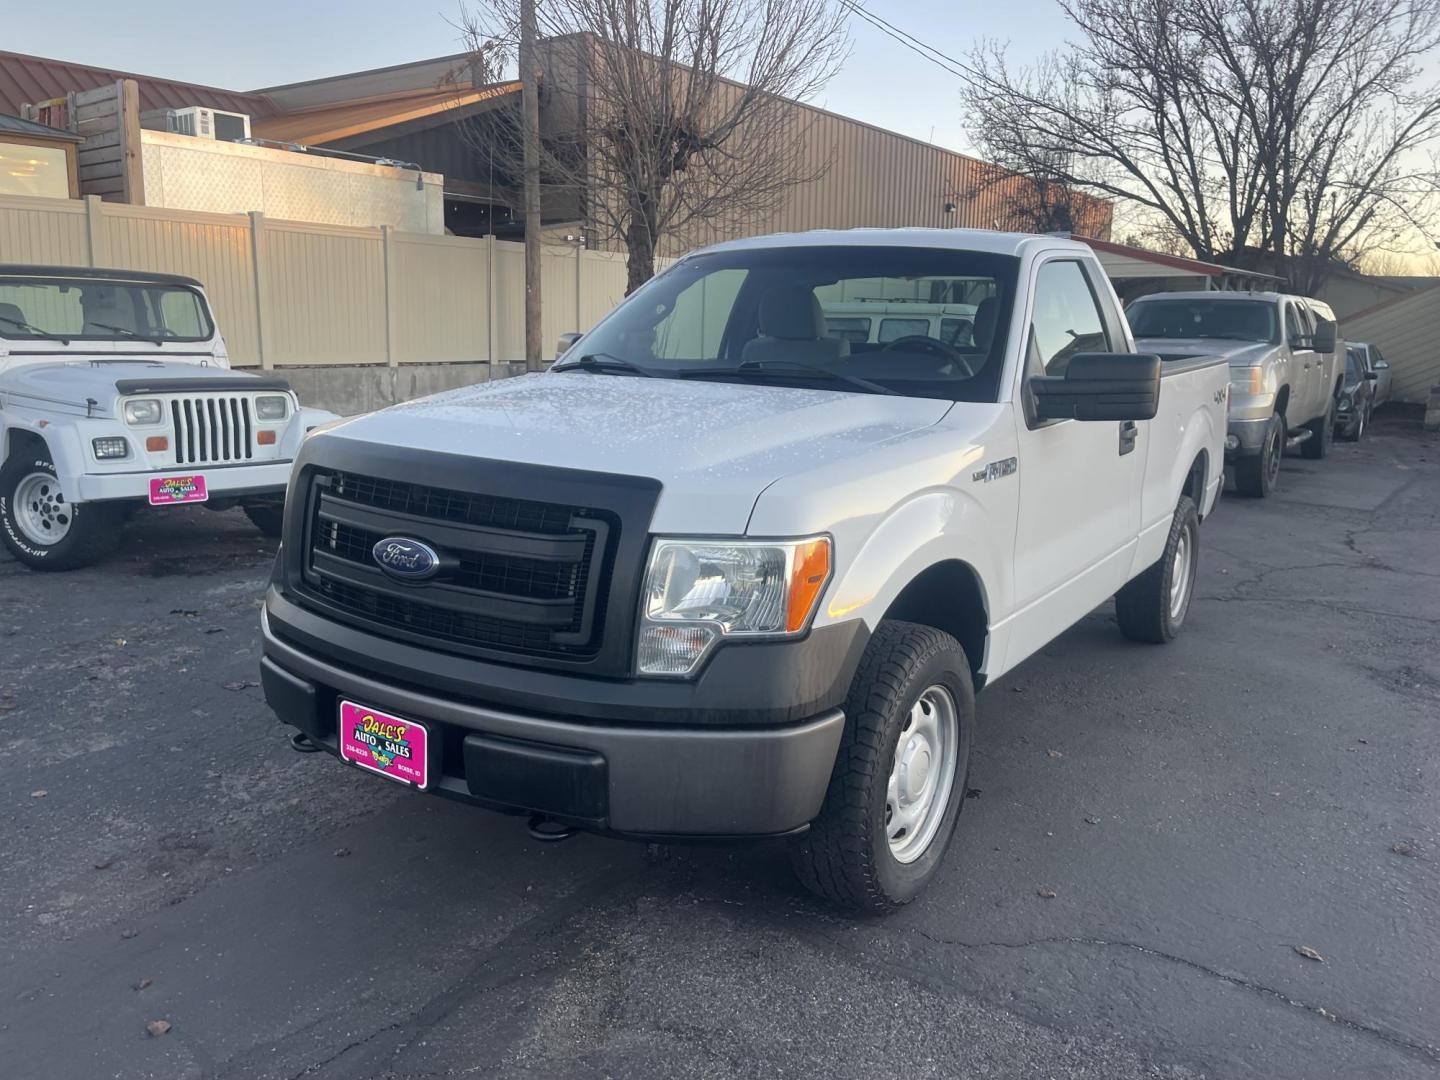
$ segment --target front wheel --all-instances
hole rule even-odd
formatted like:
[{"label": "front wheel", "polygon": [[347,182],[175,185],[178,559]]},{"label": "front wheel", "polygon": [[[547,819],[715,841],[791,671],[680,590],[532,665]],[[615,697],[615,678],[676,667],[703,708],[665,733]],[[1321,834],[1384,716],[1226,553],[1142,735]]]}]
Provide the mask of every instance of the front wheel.
[{"label": "front wheel", "polygon": [[791,844],[792,863],[800,880],[819,896],[846,908],[874,913],[886,913],[913,900],[936,874],[954,832],[963,802],[974,735],[974,695],[969,663],[956,639],[930,626],[886,620],[870,640],[845,702],[846,725],[822,809],[807,833]]},{"label": "front wheel", "polygon": [[1123,634],[1132,640],[1161,644],[1173,640],[1183,623],[1192,599],[1198,565],[1198,514],[1194,501],[1182,495],[1175,511],[1165,549],[1160,559],[1140,575],[1125,585],[1116,596],[1117,621]]},{"label": "front wheel", "polygon": [[1237,488],[1242,495],[1254,498],[1264,498],[1272,492],[1278,482],[1286,439],[1286,428],[1283,416],[1278,413],[1272,416],[1267,428],[1259,455],[1241,458],[1234,463]]},{"label": "front wheel", "polygon": [[283,503],[245,504],[243,511],[252,524],[265,536],[271,538],[279,538],[282,533],[284,508]]},{"label": "front wheel", "polygon": [[102,504],[73,504],[63,490],[47,451],[21,451],[0,466],[0,540],[18,561],[34,569],[59,571],[78,568],[94,562],[114,541],[114,531],[121,521],[115,508]]},{"label": "front wheel", "polygon": [[1302,456],[1308,459],[1316,460],[1326,458],[1333,443],[1335,426],[1336,404],[1332,397],[1324,416],[1307,424],[1313,435],[1301,445]]}]

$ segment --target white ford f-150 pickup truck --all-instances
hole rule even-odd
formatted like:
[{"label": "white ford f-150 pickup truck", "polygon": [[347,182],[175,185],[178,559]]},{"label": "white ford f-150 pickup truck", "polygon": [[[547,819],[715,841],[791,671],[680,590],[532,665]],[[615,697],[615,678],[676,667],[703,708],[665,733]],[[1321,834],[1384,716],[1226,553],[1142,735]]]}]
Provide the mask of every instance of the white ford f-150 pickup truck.
[{"label": "white ford f-150 pickup truck", "polygon": [[233,371],[201,283],[177,275],[83,268],[0,265],[0,539],[18,560],[36,569],[67,570],[89,563],[114,543],[115,531],[131,508],[197,502],[216,510],[239,505],[261,531],[278,536],[290,466],[307,429],[337,418],[331,413],[301,408],[284,380]]},{"label": "white ford f-150 pickup truck", "polygon": [[[262,612],[264,693],[280,718],[341,759],[424,791],[561,825],[639,838],[790,836],[798,875],[826,898],[881,911],[912,899],[935,872],[957,823],[975,734],[975,695],[1111,596],[1127,636],[1165,643],[1185,620],[1196,576],[1199,525],[1220,491],[1229,371],[1223,360],[1137,356],[1115,295],[1088,246],[1057,238],[959,230],[857,230],[778,236],[722,244],[689,255],[632,295],[545,372],[418,400],[320,431],[304,443],[292,478],[281,549]],[[973,327],[948,342],[929,318],[923,332],[876,342],[860,325],[866,303],[888,315],[908,303],[973,307]],[[843,310],[846,338],[827,327],[827,310]]]}]

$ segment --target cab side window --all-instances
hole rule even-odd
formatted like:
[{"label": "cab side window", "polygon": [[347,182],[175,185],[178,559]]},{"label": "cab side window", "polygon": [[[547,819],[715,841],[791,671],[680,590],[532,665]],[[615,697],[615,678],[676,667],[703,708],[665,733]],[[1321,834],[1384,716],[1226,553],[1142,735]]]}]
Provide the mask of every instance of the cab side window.
[{"label": "cab side window", "polygon": [[1080,262],[1063,260],[1044,263],[1037,274],[1029,347],[1044,375],[1063,376],[1072,357],[1078,353],[1112,351],[1099,303]]},{"label": "cab side window", "polygon": [[1288,343],[1292,349],[1304,348],[1305,336],[1300,317],[1298,306],[1288,302],[1285,306],[1285,315],[1286,337]]}]

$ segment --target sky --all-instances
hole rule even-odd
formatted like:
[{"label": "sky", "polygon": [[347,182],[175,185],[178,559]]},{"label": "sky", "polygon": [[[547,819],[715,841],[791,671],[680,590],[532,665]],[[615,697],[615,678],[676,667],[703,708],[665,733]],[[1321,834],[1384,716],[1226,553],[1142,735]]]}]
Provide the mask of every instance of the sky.
[{"label": "sky", "polygon": [[[6,4],[0,48],[232,89],[245,90],[400,63],[462,51],[458,33],[446,20],[456,18],[460,0],[347,0],[247,0],[215,6],[215,18],[196,17],[203,5],[191,0],[66,0],[62,19],[48,3]],[[851,17],[853,53],[842,71],[813,103],[845,115],[957,150],[968,150],[957,78],[923,59],[859,18]],[[1011,0],[1004,4],[961,5],[951,0],[863,0],[867,9],[943,52],[959,56],[981,39],[1009,40],[1015,59],[1029,60],[1063,42],[1066,23],[1055,0]]]}]

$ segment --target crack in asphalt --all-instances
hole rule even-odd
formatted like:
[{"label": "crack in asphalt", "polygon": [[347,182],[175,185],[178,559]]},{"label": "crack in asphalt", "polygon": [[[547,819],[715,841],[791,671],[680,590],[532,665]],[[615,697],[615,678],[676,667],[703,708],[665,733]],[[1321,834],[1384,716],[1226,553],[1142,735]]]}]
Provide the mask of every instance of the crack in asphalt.
[{"label": "crack in asphalt", "polygon": [[1398,1033],[1350,1018],[1320,1006],[1293,998],[1285,992],[1233,973],[1229,973],[1185,957],[1131,942],[1098,938],[1074,936],[1045,937],[1021,941],[983,941],[977,942],[939,937],[917,927],[912,927],[909,931],[934,944],[976,950],[989,948],[1019,950],[1052,945],[1068,945],[1099,948],[1120,948],[1189,968],[1227,983],[1276,1000],[1348,1029],[1377,1039],[1405,1052],[1440,1062],[1440,1046],[1413,1041]]},{"label": "crack in asphalt", "polygon": [[1317,606],[1331,612],[1346,615],[1367,615],[1378,618],[1387,618],[1421,623],[1427,625],[1440,625],[1440,618],[1429,617],[1356,607],[1352,605],[1339,606],[1327,601],[1304,598],[1273,596],[1256,597],[1236,596],[1204,596],[1196,595],[1193,601],[1205,601],[1221,603],[1259,603],[1281,605]]}]

